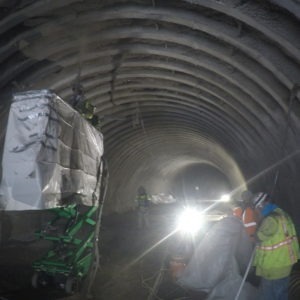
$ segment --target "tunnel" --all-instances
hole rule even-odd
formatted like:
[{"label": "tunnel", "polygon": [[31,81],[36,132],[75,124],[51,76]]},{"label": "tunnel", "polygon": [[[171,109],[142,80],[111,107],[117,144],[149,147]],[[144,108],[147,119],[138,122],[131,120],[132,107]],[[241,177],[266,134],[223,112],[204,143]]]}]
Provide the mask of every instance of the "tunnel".
[{"label": "tunnel", "polygon": [[[126,215],[131,225],[136,206],[135,200],[137,188],[142,184],[151,195],[171,195],[179,202],[216,199],[227,193],[237,200],[243,190],[248,189],[254,193],[263,192],[269,193],[277,204],[290,214],[296,226],[300,231],[299,172],[300,118],[300,0],[138,0],[134,1],[120,0],[0,0],[0,94],[1,154],[2,154],[10,103],[14,93],[31,90],[50,89],[69,104],[74,94],[74,86],[81,85],[85,97],[94,106],[104,140],[104,156],[107,162],[109,177],[103,215],[111,228],[126,227]],[[164,205],[161,212],[156,208],[158,216],[166,209]],[[145,299],[142,295],[131,299]]]}]

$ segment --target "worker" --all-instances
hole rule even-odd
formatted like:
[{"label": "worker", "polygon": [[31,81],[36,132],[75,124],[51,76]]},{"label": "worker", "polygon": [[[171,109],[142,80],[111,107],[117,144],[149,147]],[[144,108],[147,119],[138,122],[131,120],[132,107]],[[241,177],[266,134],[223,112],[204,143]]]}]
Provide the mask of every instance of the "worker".
[{"label": "worker", "polygon": [[[240,219],[242,222],[244,226],[245,230],[254,246],[255,244],[255,235],[257,227],[257,215],[255,211],[254,206],[252,201],[254,196],[249,190],[246,190],[242,192],[241,196],[240,205],[236,207],[234,207],[233,211],[233,215]],[[260,277],[256,276],[254,268],[251,268],[247,276],[247,281],[255,286],[258,286],[260,281]]]},{"label": "worker", "polygon": [[84,103],[85,98],[83,86],[79,83],[75,83],[72,88],[73,95],[72,96],[70,101],[70,105],[75,109],[78,110],[80,106],[81,108],[83,101]]},{"label": "worker", "polygon": [[141,229],[145,228],[149,228],[149,213],[150,203],[150,198],[146,191],[146,189],[142,186],[141,186],[138,188],[136,200],[138,209],[138,228]]},{"label": "worker", "polygon": [[91,121],[92,121],[95,111],[95,107],[91,104],[89,100],[85,100],[83,103],[83,105],[78,109],[81,114],[86,120]]},{"label": "worker", "polygon": [[237,206],[233,208],[233,215],[240,219],[241,221],[243,216],[243,211],[242,207],[238,206]]},{"label": "worker", "polygon": [[242,222],[232,214],[232,208],[227,204],[219,204],[218,209],[222,206],[221,210],[224,215],[222,219],[218,221],[209,229],[205,235],[196,246],[193,254],[177,281],[180,286],[195,293],[205,292],[207,295],[207,300],[214,300],[218,299],[227,300],[231,300],[235,299],[241,285],[243,287],[238,300],[257,300],[257,289],[248,282],[243,283],[243,277],[251,261],[251,257],[253,249],[253,244],[246,232]]},{"label": "worker", "polygon": [[92,119],[90,121],[93,126],[98,130],[101,131],[101,125],[99,117],[97,115],[93,115]]},{"label": "worker", "polygon": [[257,226],[257,218],[255,210],[252,203],[252,200],[254,196],[249,190],[245,190],[241,195],[241,202],[240,206],[234,208],[233,212],[235,216],[239,217],[243,222],[246,231],[253,242],[255,241],[255,234]]},{"label": "worker", "polygon": [[89,100],[85,99],[85,96],[83,87],[79,82],[72,87],[73,94],[72,97],[70,101],[70,105],[80,113],[86,120],[91,121],[92,121],[93,117],[94,117],[95,107],[91,104]]},{"label": "worker", "polygon": [[256,274],[261,277],[260,290],[260,299],[269,300],[288,300],[288,293],[289,277],[293,266],[300,257],[298,240],[297,239],[295,227],[289,215],[275,204],[271,202],[270,197],[265,193],[260,193],[254,198],[253,203],[257,212],[261,222],[256,234],[257,238],[257,243],[255,251],[255,255],[253,264],[256,269]]}]

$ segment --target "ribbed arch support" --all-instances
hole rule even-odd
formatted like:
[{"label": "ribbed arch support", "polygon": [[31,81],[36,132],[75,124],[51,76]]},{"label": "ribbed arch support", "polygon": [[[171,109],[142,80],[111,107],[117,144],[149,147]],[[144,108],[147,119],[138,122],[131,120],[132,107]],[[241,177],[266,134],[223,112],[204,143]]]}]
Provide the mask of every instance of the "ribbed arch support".
[{"label": "ribbed arch support", "polygon": [[[0,9],[0,94],[10,94],[15,91],[42,88],[50,88],[67,101],[72,97],[72,84],[80,81],[85,91],[85,96],[96,108],[104,136],[106,153],[111,170],[108,210],[123,210],[131,206],[129,198],[118,196],[127,193],[132,195],[139,179],[149,180],[158,176],[171,177],[185,166],[203,161],[211,164],[225,174],[235,186],[242,182],[244,177],[252,183],[254,189],[266,188],[271,191],[278,165],[284,165],[283,172],[295,177],[299,172],[295,164],[298,159],[300,116],[299,94],[296,89],[299,85],[300,71],[299,5],[293,0],[278,1],[212,0],[151,0],[121,1],[71,0],[31,1],[18,1],[18,6],[6,2]],[[289,203],[296,203],[294,192],[298,187],[285,189],[282,185],[277,192],[289,197]]]},{"label": "ribbed arch support", "polygon": [[[116,208],[119,212],[135,207],[135,191],[141,183],[153,193],[167,192],[177,174],[188,166],[204,163],[210,164],[221,172],[225,174],[232,187],[232,194],[237,195],[245,186],[245,180],[237,164],[224,149],[214,141],[206,137],[202,137],[198,134],[189,130],[178,130],[172,126],[150,129],[137,136],[127,137],[123,144],[119,146],[119,150],[109,156],[110,166],[113,173],[111,174],[118,184],[114,188],[110,189],[109,198],[113,200],[106,206],[107,212]],[[123,192],[127,185],[129,193],[125,195]]]}]

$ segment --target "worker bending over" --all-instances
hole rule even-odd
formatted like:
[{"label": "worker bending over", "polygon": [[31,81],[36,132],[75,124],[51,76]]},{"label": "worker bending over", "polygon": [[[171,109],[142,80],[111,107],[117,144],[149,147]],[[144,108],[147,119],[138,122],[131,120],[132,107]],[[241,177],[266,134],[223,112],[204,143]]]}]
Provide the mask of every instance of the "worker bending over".
[{"label": "worker bending over", "polygon": [[246,232],[242,222],[232,214],[232,208],[228,205],[224,204],[217,207],[223,212],[225,216],[211,227],[196,247],[192,256],[186,267],[178,279],[178,284],[187,290],[195,292],[204,292],[208,294],[206,300],[234,300],[241,286],[243,287],[238,300],[257,300],[257,289],[248,282],[243,283],[243,277],[250,262],[251,264],[251,256],[253,249],[253,244]]},{"label": "worker bending over", "polygon": [[240,218],[242,221],[244,225],[246,231],[250,238],[254,243],[255,239],[255,234],[257,226],[257,215],[254,208],[252,201],[254,196],[250,191],[246,190],[241,194],[241,205],[237,207],[234,208],[234,215]]}]

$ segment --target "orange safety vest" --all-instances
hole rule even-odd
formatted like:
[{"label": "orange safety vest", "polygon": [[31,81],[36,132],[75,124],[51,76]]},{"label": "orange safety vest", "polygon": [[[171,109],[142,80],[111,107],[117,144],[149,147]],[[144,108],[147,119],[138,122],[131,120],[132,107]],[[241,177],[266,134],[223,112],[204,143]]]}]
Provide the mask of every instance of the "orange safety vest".
[{"label": "orange safety vest", "polygon": [[254,239],[254,235],[256,231],[257,225],[257,216],[255,212],[255,210],[250,207],[246,207],[243,213],[242,218],[246,232],[247,232],[251,239]]},{"label": "orange safety vest", "polygon": [[244,211],[243,210],[241,207],[235,207],[233,210],[233,215],[237,217],[242,220],[243,223],[246,231],[250,238],[254,240],[254,235],[256,231],[257,223],[257,217],[255,211],[250,207],[246,207]]}]

